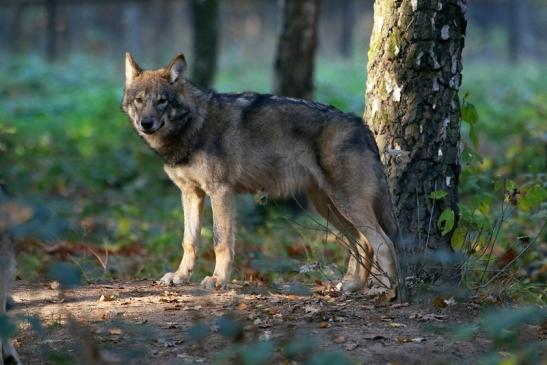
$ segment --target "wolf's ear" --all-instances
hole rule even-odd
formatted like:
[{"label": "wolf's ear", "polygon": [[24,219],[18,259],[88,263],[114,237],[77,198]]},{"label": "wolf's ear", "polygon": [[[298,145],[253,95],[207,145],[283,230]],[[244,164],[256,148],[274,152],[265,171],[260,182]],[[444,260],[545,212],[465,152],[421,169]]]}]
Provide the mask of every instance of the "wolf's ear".
[{"label": "wolf's ear", "polygon": [[169,72],[169,76],[171,84],[172,83],[174,83],[181,78],[186,70],[187,66],[186,60],[183,54],[179,54],[174,58],[166,68]]},{"label": "wolf's ear", "polygon": [[140,67],[135,61],[132,56],[129,52],[126,52],[125,57],[125,78],[126,76],[125,84],[127,88],[139,74],[142,73],[142,69]]}]

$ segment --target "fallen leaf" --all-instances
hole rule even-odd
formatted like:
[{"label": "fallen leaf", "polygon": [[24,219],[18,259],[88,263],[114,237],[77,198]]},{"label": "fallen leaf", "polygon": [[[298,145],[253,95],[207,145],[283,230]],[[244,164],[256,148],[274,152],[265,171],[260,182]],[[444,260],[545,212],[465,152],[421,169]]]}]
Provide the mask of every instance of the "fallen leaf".
[{"label": "fallen leaf", "polygon": [[331,326],[328,322],[322,321],[324,322],[320,322],[319,327],[320,328],[329,328]]},{"label": "fallen leaf", "polygon": [[344,343],[346,341],[346,337],[342,336],[338,336],[334,339],[334,343],[339,344]]},{"label": "fallen leaf", "polygon": [[122,335],[123,333],[122,329],[120,328],[110,328],[112,329],[108,329],[110,330],[108,331],[110,335]]},{"label": "fallen leaf", "polygon": [[433,300],[433,306],[437,308],[445,308],[448,306],[445,301],[445,299],[439,296]]},{"label": "fallen leaf", "polygon": [[396,303],[391,305],[390,308],[396,309],[394,308],[408,307],[409,305],[408,301],[403,303]]},{"label": "fallen leaf", "polygon": [[415,319],[419,321],[442,321],[448,318],[448,315],[438,314],[432,313],[423,315],[418,313],[415,313],[408,318],[413,319]]},{"label": "fallen leaf", "polygon": [[390,322],[389,325],[390,327],[395,328],[401,328],[406,327],[406,324],[394,322]]},{"label": "fallen leaf", "polygon": [[104,302],[113,301],[115,298],[115,296],[110,294],[103,294],[99,299],[99,301]]},{"label": "fallen leaf", "polygon": [[309,305],[305,305],[304,307],[304,311],[307,313],[309,313],[314,314],[319,312],[320,310],[320,308],[316,306]]}]

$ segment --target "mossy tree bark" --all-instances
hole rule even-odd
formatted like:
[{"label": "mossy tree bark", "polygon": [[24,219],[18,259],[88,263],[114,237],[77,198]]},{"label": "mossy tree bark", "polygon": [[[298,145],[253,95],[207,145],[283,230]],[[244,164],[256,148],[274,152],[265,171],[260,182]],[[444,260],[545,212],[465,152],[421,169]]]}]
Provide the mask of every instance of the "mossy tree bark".
[{"label": "mossy tree bark", "polygon": [[274,79],[274,92],[279,95],[309,99],[313,97],[313,79],[315,59],[315,54],[317,46],[317,36],[319,8],[319,0],[281,0],[282,19],[281,30],[277,47],[277,52],[274,67],[275,74]]},{"label": "mossy tree bark", "polygon": [[[364,119],[374,132],[386,169],[402,235],[399,248],[407,252],[402,257],[424,257],[431,266],[409,261],[401,263],[405,276],[415,275],[447,273],[446,266],[440,271],[437,259],[450,251],[451,228],[444,234],[438,224],[441,213],[446,210],[453,212],[456,219],[458,214],[458,178],[460,170],[460,106],[458,94],[462,76],[461,54],[463,49],[466,24],[465,12],[466,0],[376,0],[374,6],[374,23],[368,56],[368,75]],[[430,195],[434,191],[442,192],[447,196],[434,200]]]},{"label": "mossy tree bark", "polygon": [[199,86],[208,88],[212,86],[216,72],[217,67],[218,49],[218,17],[219,9],[218,0],[191,0],[192,18],[193,40],[193,60],[190,66],[192,70],[192,74],[191,79]]}]

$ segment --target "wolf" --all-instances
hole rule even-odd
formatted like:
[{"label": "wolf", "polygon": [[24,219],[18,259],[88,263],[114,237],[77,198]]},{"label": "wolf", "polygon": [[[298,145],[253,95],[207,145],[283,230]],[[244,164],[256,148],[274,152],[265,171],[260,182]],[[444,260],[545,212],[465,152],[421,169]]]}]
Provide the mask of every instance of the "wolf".
[{"label": "wolf", "polygon": [[125,62],[125,87],[122,106],[136,132],[163,160],[165,173],[181,190],[184,215],[183,256],[178,269],[163,276],[159,282],[166,285],[180,284],[188,281],[194,267],[200,236],[205,196],[210,196],[213,218],[214,246],[216,261],[213,274],[204,278],[200,284],[206,288],[226,288],[230,279],[234,257],[235,213],[234,198],[236,194],[250,193],[275,197],[287,197],[300,192],[305,193],[320,215],[341,232],[346,239],[350,253],[347,270],[340,284],[340,289],[349,292],[364,289],[371,271],[378,283],[393,293],[398,286],[398,269],[393,241],[398,231],[384,169],[372,134],[360,118],[319,103],[286,97],[249,92],[237,93],[219,93],[199,88],[186,78],[187,63],[183,54],[177,55],[166,67],[154,70],[143,70],[127,52]]}]

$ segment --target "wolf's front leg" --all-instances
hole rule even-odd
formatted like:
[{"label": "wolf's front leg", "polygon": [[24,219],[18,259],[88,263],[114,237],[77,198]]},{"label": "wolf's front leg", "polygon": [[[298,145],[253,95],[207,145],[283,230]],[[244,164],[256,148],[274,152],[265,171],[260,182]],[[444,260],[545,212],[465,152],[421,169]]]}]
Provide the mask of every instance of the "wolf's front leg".
[{"label": "wolf's front leg", "polygon": [[214,234],[214,248],[216,259],[215,269],[213,275],[205,277],[201,283],[204,288],[226,288],[230,278],[234,253],[235,227],[234,226],[235,221],[234,200],[234,193],[231,188],[226,188],[222,187],[210,195],[213,214]]},{"label": "wolf's front leg", "polygon": [[192,186],[182,188],[182,202],[184,213],[184,235],[182,247],[184,252],[182,260],[176,272],[167,273],[160,279],[160,283],[165,285],[176,284],[180,284],[189,281],[195,262],[198,247],[200,239],[203,211],[203,206],[205,194],[202,190]]}]

